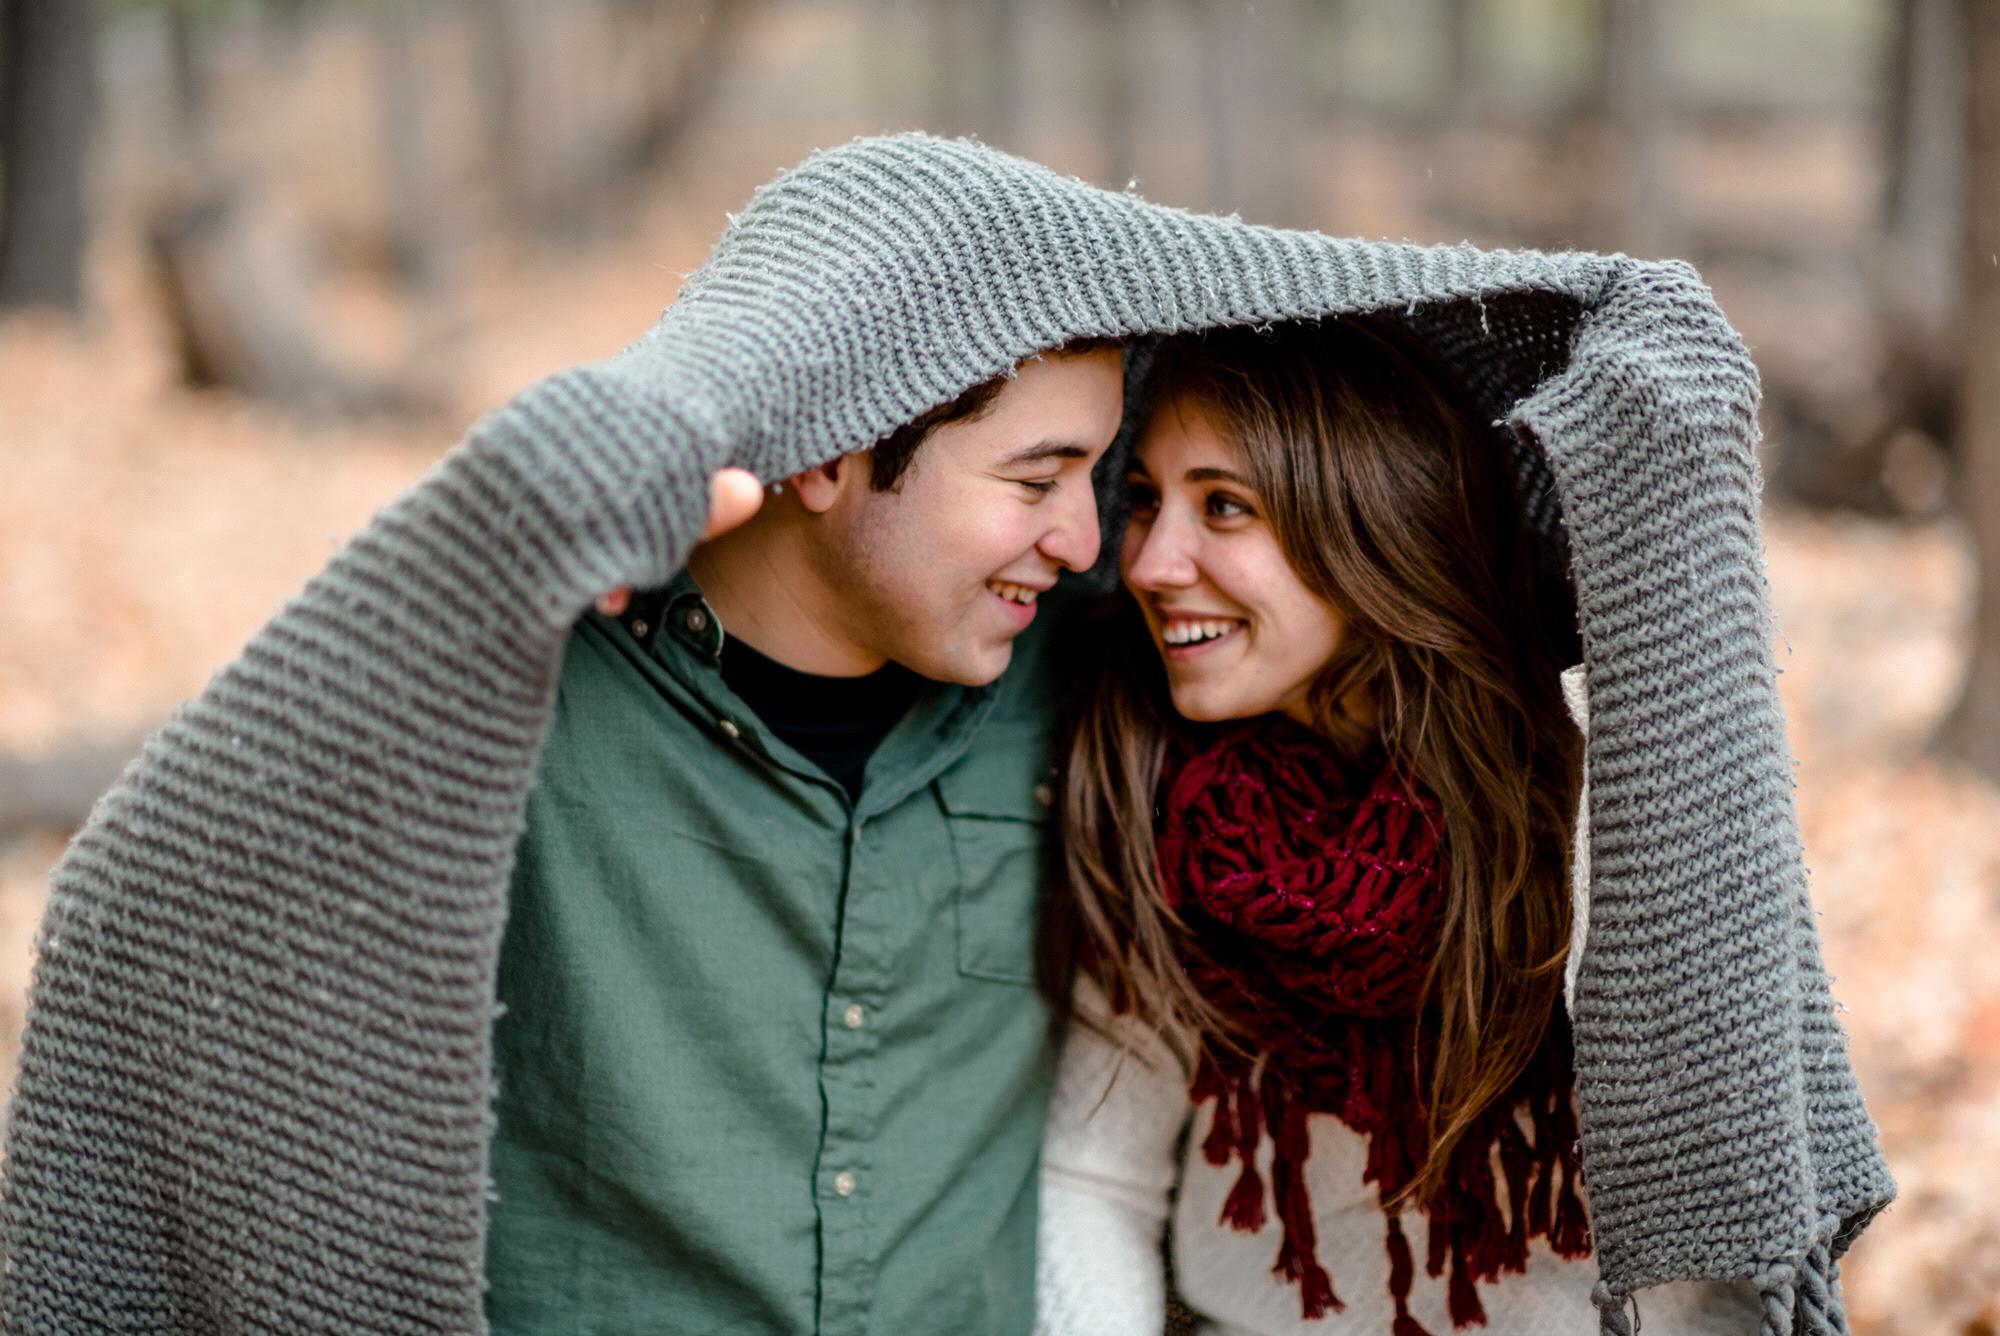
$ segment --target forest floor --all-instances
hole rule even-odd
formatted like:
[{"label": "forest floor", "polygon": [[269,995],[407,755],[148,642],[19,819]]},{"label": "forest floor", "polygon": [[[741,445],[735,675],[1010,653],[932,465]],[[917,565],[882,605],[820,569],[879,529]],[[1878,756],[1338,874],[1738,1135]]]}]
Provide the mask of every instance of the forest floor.
[{"label": "forest floor", "polygon": [[[0,753],[35,754],[84,738],[130,738],[192,693],[374,509],[417,478],[478,413],[547,370],[609,352],[646,325],[701,256],[726,200],[672,205],[641,234],[682,240],[622,244],[548,263],[497,250],[468,264],[454,397],[435,421],[307,427],[226,394],[180,389],[143,271],[116,245],[94,269],[99,313],[82,330],[30,320],[0,324],[0,451],[10,470],[0,503]],[[2000,790],[1928,757],[1924,747],[1950,701],[1965,659],[1971,572],[1964,538],[1948,525],[1900,526],[1774,512],[1766,526],[1784,697],[1798,763],[1800,814],[1825,943],[1860,1074],[1901,1186],[1901,1200],[1870,1229],[1845,1270],[1854,1330],[1862,1336],[1968,1336],[2000,1330],[2000,1199],[1990,1188],[2000,1140]],[[0,835],[0,1081],[11,1075],[47,872],[65,843],[61,833]],[[388,299],[364,286],[332,295],[346,347],[358,361],[392,366],[409,340]]]}]

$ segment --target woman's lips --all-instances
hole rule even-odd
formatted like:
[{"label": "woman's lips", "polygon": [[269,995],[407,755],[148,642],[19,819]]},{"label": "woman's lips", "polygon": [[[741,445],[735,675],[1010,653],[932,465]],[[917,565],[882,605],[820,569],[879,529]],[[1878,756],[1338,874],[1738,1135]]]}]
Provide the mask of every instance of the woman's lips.
[{"label": "woman's lips", "polygon": [[[1161,629],[1160,645],[1164,658],[1170,662],[1181,662],[1197,658],[1216,647],[1231,643],[1246,630],[1247,624],[1241,620],[1217,618],[1201,618],[1170,621]],[[1208,634],[1198,639],[1177,643],[1166,639],[1168,629],[1191,623],[1210,627],[1222,623],[1228,623],[1219,634]]]}]

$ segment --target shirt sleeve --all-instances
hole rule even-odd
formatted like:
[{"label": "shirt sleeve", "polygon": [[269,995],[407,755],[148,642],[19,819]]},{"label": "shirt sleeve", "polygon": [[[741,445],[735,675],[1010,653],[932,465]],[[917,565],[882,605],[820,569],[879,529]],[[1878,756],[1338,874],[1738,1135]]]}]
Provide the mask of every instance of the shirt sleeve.
[{"label": "shirt sleeve", "polygon": [[1078,985],[1078,1014],[1094,1019],[1106,1033],[1073,1021],[1065,1039],[1043,1146],[1037,1277],[1037,1336],[1157,1336],[1165,1322],[1165,1280],[1162,1244],[1170,1197],[1178,1176],[1177,1149],[1191,1110],[1186,1066],[1151,1028],[1129,1016],[1110,1016],[1101,992],[1088,983]]}]

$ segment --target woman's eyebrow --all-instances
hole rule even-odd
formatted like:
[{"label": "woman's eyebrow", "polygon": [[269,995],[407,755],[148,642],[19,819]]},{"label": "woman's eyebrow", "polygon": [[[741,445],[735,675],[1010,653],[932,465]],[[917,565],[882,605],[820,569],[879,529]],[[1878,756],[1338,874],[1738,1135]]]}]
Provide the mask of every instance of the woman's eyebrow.
[{"label": "woman's eyebrow", "polygon": [[1248,486],[1248,481],[1240,475],[1228,469],[1212,467],[1199,467],[1189,469],[1184,476],[1188,482],[1222,481]]}]

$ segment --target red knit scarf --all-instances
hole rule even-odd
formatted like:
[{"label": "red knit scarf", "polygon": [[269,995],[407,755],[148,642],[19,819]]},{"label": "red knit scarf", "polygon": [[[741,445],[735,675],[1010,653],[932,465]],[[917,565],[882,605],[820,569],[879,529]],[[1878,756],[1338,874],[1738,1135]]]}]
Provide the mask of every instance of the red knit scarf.
[{"label": "red knit scarf", "polygon": [[[1309,1151],[1308,1114],[1329,1113],[1369,1140],[1365,1177],[1385,1202],[1413,1180],[1426,1158],[1427,1030],[1418,1014],[1424,976],[1439,941],[1443,904],[1443,824],[1437,802],[1389,768],[1354,773],[1314,734],[1268,717],[1175,749],[1163,779],[1159,858],[1165,893],[1202,944],[1186,965],[1191,983],[1238,1026],[1257,1062],[1216,1051],[1202,1057],[1191,1087],[1195,1103],[1216,1100],[1215,1124],[1202,1149],[1214,1166],[1240,1159],[1242,1171],[1225,1204],[1221,1221],[1247,1233],[1263,1228],[1266,1197],[1255,1159],[1263,1134],[1275,1142],[1270,1198],[1284,1230],[1274,1272],[1299,1286],[1307,1320],[1343,1306],[1316,1254],[1315,1228],[1303,1173]],[[1590,1254],[1590,1231],[1577,1190],[1576,1125],[1567,1027],[1558,1015],[1535,1059],[1508,1094],[1478,1119],[1452,1152],[1445,1184],[1421,1209],[1428,1222],[1426,1271],[1437,1278],[1449,1267],[1448,1308],[1455,1328],[1485,1323],[1475,1284],[1525,1269],[1529,1239],[1543,1236],[1567,1259]],[[1398,1213],[1384,1210],[1396,1336],[1430,1336],[1407,1310],[1415,1263]]]}]

